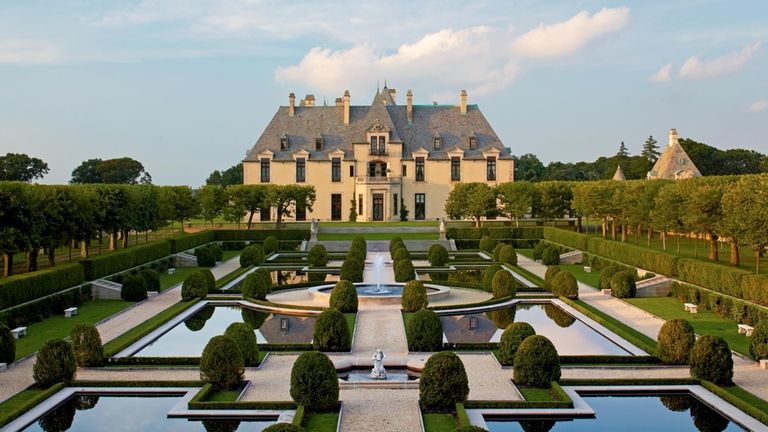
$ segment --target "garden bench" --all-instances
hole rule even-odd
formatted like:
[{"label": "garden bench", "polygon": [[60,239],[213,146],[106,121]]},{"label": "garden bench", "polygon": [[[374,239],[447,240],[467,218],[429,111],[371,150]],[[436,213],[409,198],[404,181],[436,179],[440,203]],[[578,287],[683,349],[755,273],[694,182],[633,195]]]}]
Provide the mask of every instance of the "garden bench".
[{"label": "garden bench", "polygon": [[591,266],[584,266],[583,268],[585,273],[591,273]]},{"label": "garden bench", "polygon": [[66,318],[69,318],[78,314],[78,308],[76,307],[71,307],[64,310],[64,314]]},{"label": "garden bench", "polygon": [[24,336],[26,336],[27,332],[27,327],[17,327],[12,330],[12,333],[15,339],[18,339]]},{"label": "garden bench", "polygon": [[745,324],[738,324],[738,333],[740,334],[744,334],[748,337],[751,337],[754,329],[753,327]]},{"label": "garden bench", "polygon": [[610,289],[602,289],[602,294],[606,295],[610,295],[612,294],[612,290]]},{"label": "garden bench", "polygon": [[167,274],[171,275],[175,274],[176,270],[175,268],[170,268],[167,270]]},{"label": "garden bench", "polygon": [[698,306],[694,304],[690,303],[684,303],[684,307],[686,312],[691,312],[689,313],[696,314],[697,312]]}]

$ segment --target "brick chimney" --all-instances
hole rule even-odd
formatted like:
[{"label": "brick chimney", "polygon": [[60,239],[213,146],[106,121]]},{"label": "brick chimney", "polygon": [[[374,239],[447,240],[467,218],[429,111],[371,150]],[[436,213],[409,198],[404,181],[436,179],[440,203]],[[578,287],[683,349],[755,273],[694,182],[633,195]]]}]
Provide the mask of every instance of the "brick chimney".
[{"label": "brick chimney", "polygon": [[467,94],[466,90],[461,90],[460,95],[460,110],[461,114],[466,114],[467,112]]},{"label": "brick chimney", "polygon": [[304,102],[304,106],[308,107],[312,107],[315,106],[315,99],[314,95],[310,94],[309,94],[305,96]]},{"label": "brick chimney", "polygon": [[672,128],[669,132],[669,139],[668,146],[671,147],[676,143],[678,142],[678,134],[676,129]]},{"label": "brick chimney", "polygon": [[295,113],[295,94],[290,92],[289,97],[289,104],[288,115],[292,117]]},{"label": "brick chimney", "polygon": [[348,90],[345,90],[343,98],[343,123],[345,124],[349,124],[350,122],[350,94]]},{"label": "brick chimney", "polygon": [[409,89],[406,94],[407,106],[407,111],[406,109],[407,116],[407,120],[408,124],[412,124],[413,122],[413,94],[411,89]]}]

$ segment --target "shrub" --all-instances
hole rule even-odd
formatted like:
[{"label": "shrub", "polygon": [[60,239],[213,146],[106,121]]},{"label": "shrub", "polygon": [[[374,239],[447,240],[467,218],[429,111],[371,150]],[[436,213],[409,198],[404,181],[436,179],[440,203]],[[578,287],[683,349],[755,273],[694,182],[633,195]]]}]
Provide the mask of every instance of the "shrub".
[{"label": "shrub", "polygon": [[84,276],[83,267],[78,264],[60,264],[55,267],[34,272],[16,275],[0,280],[0,310],[11,307],[42,297],[49,295],[80,284],[84,282]]},{"label": "shrub", "polygon": [[334,287],[331,293],[329,304],[330,307],[338,310],[343,313],[350,313],[357,312],[358,308],[358,297],[356,289],[353,283],[345,280],[340,280]]},{"label": "shrub", "polygon": [[276,423],[262,430],[262,432],[303,432],[306,430],[299,426],[288,423]]},{"label": "shrub", "polygon": [[636,284],[634,274],[630,271],[620,271],[613,275],[611,279],[611,288],[613,296],[619,298],[633,298],[636,294]]},{"label": "shrub", "polygon": [[450,258],[449,254],[446,248],[439,244],[435,244],[430,247],[428,258],[430,265],[435,266],[444,266],[449,263]]},{"label": "shrub", "polygon": [[563,229],[551,227],[545,227],[543,230],[543,237],[553,243],[557,243],[571,247],[581,251],[588,251],[588,237],[587,235]]},{"label": "shrub", "polygon": [[206,293],[216,290],[216,281],[215,277],[210,269],[199,269],[197,272],[201,273],[204,277],[206,281]]},{"label": "shrub", "polygon": [[614,275],[619,272],[624,270],[620,265],[611,264],[600,271],[599,289],[611,289],[611,282]]},{"label": "shrub", "polygon": [[532,253],[535,260],[540,260],[545,249],[548,247],[549,243],[548,243],[544,241],[539,241],[534,248]]},{"label": "shrub", "polygon": [[456,403],[466,402],[469,391],[468,379],[462,360],[454,352],[441,352],[433,355],[427,360],[422,371],[419,384],[419,400],[429,409],[454,411]]},{"label": "shrub", "polygon": [[681,319],[674,319],[665,322],[658,333],[658,342],[656,350],[656,356],[665,363],[672,364],[688,364],[690,352],[694,344],[695,340],[694,329],[688,321]]},{"label": "shrub", "polygon": [[242,353],[233,339],[226,336],[215,336],[209,340],[205,347],[200,360],[200,374],[201,380],[212,385],[215,389],[233,389],[242,383],[244,374],[244,358]]},{"label": "shrub", "polygon": [[101,254],[84,259],[79,262],[83,269],[85,280],[94,280],[152,261],[166,257],[170,254],[170,244],[164,240],[139,246],[134,246],[119,251]]},{"label": "shrub", "polygon": [[339,382],[336,370],[332,362],[325,354],[315,351],[309,351],[301,354],[294,363],[291,371],[290,394],[293,400],[300,405],[304,405],[306,409],[316,411],[326,411],[337,408],[339,401]]},{"label": "shrub", "polygon": [[703,335],[695,341],[689,357],[690,373],[692,377],[709,381],[721,386],[726,386],[732,384],[733,370],[733,361],[731,352],[727,344],[722,338],[711,335]]},{"label": "shrub", "polygon": [[187,234],[182,237],[176,238],[171,238],[166,240],[170,247],[170,253],[176,253],[183,252],[198,246],[212,242],[216,239],[217,234],[213,231],[207,230],[192,234]]},{"label": "shrub", "polygon": [[414,313],[411,317],[406,330],[409,350],[425,352],[438,351],[442,348],[443,336],[442,324],[439,317],[433,310],[423,309]]},{"label": "shrub", "polygon": [[560,360],[557,352],[554,346],[546,337],[538,335],[528,336],[519,346],[514,361],[513,371],[515,384],[527,387],[549,388],[552,381],[559,381],[561,375]]},{"label": "shrub", "polygon": [[121,290],[121,298],[126,301],[141,301],[147,298],[147,286],[144,278],[138,275],[129,275],[124,278]]},{"label": "shrub", "polygon": [[514,247],[510,245],[504,245],[499,252],[498,261],[504,264],[517,265],[517,256],[516,251]]},{"label": "shrub", "polygon": [[542,264],[549,266],[559,264],[559,257],[560,255],[559,250],[556,246],[552,245],[547,245],[542,252],[541,258]]},{"label": "shrub", "polygon": [[402,309],[407,312],[415,312],[427,307],[428,303],[428,299],[426,289],[422,281],[413,280],[406,283],[403,289],[401,300]]},{"label": "shrub", "polygon": [[406,260],[410,260],[411,258],[410,254],[406,248],[402,247],[396,249],[394,254],[392,258],[393,258],[394,261]]},{"label": "shrub", "polygon": [[499,243],[494,247],[493,251],[492,256],[493,261],[498,262],[500,261],[500,253],[503,248],[505,245],[505,243]]},{"label": "shrub", "polygon": [[68,342],[58,338],[52,338],[45,342],[38,352],[36,361],[33,367],[33,376],[35,383],[43,387],[47,387],[60,382],[68,383],[74,378],[76,370],[75,356],[71,344]]},{"label": "shrub", "polygon": [[359,261],[364,263],[364,262],[366,258],[366,252],[360,248],[352,247],[347,253],[345,260],[350,260]]},{"label": "shrub", "polygon": [[309,267],[319,267],[326,266],[329,260],[328,255],[327,249],[321,244],[315,244],[308,253],[307,260]]},{"label": "shrub", "polygon": [[492,254],[494,249],[497,245],[498,241],[488,236],[483,236],[480,240],[479,245],[479,249],[487,253]]},{"label": "shrub", "polygon": [[279,244],[278,239],[274,236],[269,236],[264,239],[263,244],[263,249],[266,257],[278,251],[279,249]]},{"label": "shrub", "polygon": [[154,291],[159,292],[161,286],[159,274],[158,272],[150,268],[143,268],[138,274],[144,279],[148,291]]},{"label": "shrub", "polygon": [[499,362],[503,365],[512,365],[514,361],[515,355],[520,345],[527,337],[535,335],[535,331],[531,325],[525,322],[517,322],[508,325],[505,329],[500,338],[498,356],[499,354]]},{"label": "shrub", "polygon": [[209,246],[209,248],[213,254],[216,262],[221,262],[223,259],[223,251],[222,247],[215,243],[214,243]]},{"label": "shrub", "polygon": [[0,322],[0,363],[5,363],[10,364],[14,362],[16,350],[16,341],[12,334],[11,329]]},{"label": "shrub", "polygon": [[251,245],[244,248],[240,256],[240,263],[241,267],[247,267],[260,264],[264,261],[265,257],[264,249],[259,245]]},{"label": "shrub", "polygon": [[393,253],[395,248],[401,245],[404,247],[405,246],[403,241],[401,237],[397,236],[391,239],[389,245],[389,249],[390,253]]},{"label": "shrub", "polygon": [[515,297],[517,290],[515,281],[510,273],[505,270],[500,270],[494,276],[492,282],[492,288],[493,298]]},{"label": "shrub", "polygon": [[349,351],[351,347],[351,336],[347,322],[341,311],[331,308],[323,311],[318,317],[315,323],[313,335],[313,346],[315,350],[340,352],[343,351]]},{"label": "shrub", "polygon": [[215,256],[212,250],[208,247],[204,247],[196,250],[195,254],[197,258],[197,265],[200,267],[213,267],[216,265],[216,261]]},{"label": "shrub", "polygon": [[762,321],[754,328],[750,344],[750,355],[756,360],[768,359],[768,322]]},{"label": "shrub", "polygon": [[576,278],[569,272],[565,271],[561,271],[555,274],[550,283],[550,288],[553,294],[571,299],[578,299],[578,284]]},{"label": "shrub", "polygon": [[250,298],[258,300],[265,300],[270,288],[265,283],[265,279],[262,274],[259,274],[259,271],[264,269],[260,269],[255,272],[248,274],[240,284],[240,290],[244,298]]},{"label": "shrub", "polygon": [[548,266],[547,269],[545,273],[544,280],[546,287],[550,288],[551,290],[551,282],[555,275],[560,272],[562,271],[562,269],[556,266]]},{"label": "shrub", "polygon": [[367,249],[367,244],[365,238],[362,236],[357,236],[353,238],[352,243],[352,247],[360,248],[364,251],[368,250]]},{"label": "shrub", "polygon": [[364,266],[363,262],[358,260],[347,258],[342,264],[340,272],[340,280],[347,280],[353,282],[362,282],[363,278]]},{"label": "shrub", "polygon": [[415,279],[415,270],[413,264],[409,259],[403,260],[395,261],[394,266],[395,282],[407,282]]},{"label": "shrub", "polygon": [[93,324],[78,324],[70,331],[70,338],[77,366],[89,367],[102,366],[104,363],[104,356],[101,338],[99,332]]},{"label": "shrub", "polygon": [[257,366],[259,363],[259,353],[256,335],[253,328],[250,324],[243,322],[234,322],[227,327],[224,333],[224,336],[231,338],[235,343],[242,355],[245,366]]},{"label": "shrub", "polygon": [[181,295],[182,301],[190,301],[197,298],[206,298],[208,291],[208,282],[205,275],[201,271],[196,271],[189,274],[185,279],[182,285]]},{"label": "shrub", "polygon": [[487,292],[493,292],[493,280],[494,276],[498,271],[503,270],[501,266],[497,264],[493,264],[483,270],[482,281],[482,289]]}]

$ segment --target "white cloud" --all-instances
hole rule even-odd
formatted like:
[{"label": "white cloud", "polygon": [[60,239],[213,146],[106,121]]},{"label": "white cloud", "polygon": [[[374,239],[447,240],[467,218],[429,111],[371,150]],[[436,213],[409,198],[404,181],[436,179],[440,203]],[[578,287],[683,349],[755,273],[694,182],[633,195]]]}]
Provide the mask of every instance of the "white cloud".
[{"label": "white cloud", "polygon": [[768,107],[768,100],[759,100],[750,105],[749,109],[747,110],[750,112],[758,112],[765,111]]},{"label": "white cloud", "polygon": [[54,63],[61,60],[62,56],[58,47],[51,43],[43,41],[19,40],[0,40],[0,64],[47,64]]},{"label": "white cloud", "polygon": [[630,11],[628,7],[606,8],[591,15],[584,10],[566,21],[548,25],[541,24],[536,28],[516,38],[513,43],[514,50],[522,55],[533,57],[554,57],[573,53],[600,36],[618,31],[626,27],[629,21]]},{"label": "white cloud", "polygon": [[652,82],[666,82],[670,81],[671,77],[671,72],[672,63],[668,63],[660,68],[656,73],[650,76],[649,80]]},{"label": "white cloud", "polygon": [[739,70],[746,64],[760,47],[761,43],[758,42],[747,46],[737,52],[731,53],[709,61],[702,61],[694,56],[688,59],[679,70],[679,76],[686,78],[697,79],[710,78],[728,74]]}]

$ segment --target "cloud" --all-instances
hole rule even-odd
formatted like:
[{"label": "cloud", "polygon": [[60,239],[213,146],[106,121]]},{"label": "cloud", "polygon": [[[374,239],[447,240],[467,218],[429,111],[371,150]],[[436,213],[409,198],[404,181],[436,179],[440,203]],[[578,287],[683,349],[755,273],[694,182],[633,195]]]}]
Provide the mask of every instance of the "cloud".
[{"label": "cloud", "polygon": [[750,105],[748,111],[753,113],[758,112],[765,111],[768,107],[768,100],[759,100]]},{"label": "cloud", "polygon": [[684,78],[697,79],[711,78],[720,76],[735,72],[742,68],[751,58],[760,47],[761,43],[759,42],[746,46],[738,52],[731,53],[709,61],[702,61],[694,56],[688,59],[679,70],[679,76]]},{"label": "cloud", "polygon": [[60,50],[57,46],[49,42],[42,41],[20,40],[0,40],[0,64],[16,64],[20,65],[41,64],[48,64],[60,61],[62,57]]},{"label": "cloud", "polygon": [[629,8],[621,7],[617,8],[605,8],[591,15],[584,10],[566,21],[548,25],[541,24],[536,28],[520,36],[513,41],[513,49],[522,55],[533,57],[554,57],[573,53],[586,45],[591,41],[601,36],[618,31],[626,27],[629,21],[630,12]]},{"label": "cloud", "polygon": [[649,77],[650,82],[666,82],[670,81],[671,77],[670,70],[671,72],[672,63],[668,63],[660,68],[657,72]]}]

